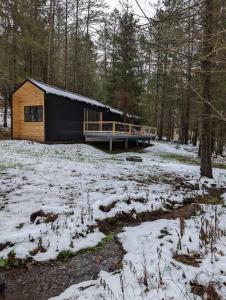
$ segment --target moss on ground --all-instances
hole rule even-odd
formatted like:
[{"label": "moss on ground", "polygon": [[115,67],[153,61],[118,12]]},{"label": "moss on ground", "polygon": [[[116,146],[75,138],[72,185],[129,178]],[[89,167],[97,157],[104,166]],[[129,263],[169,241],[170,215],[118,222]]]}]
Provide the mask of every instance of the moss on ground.
[{"label": "moss on ground", "polygon": [[102,249],[103,248],[114,239],[113,235],[108,235],[105,237],[95,246],[82,249],[76,252],[74,252],[70,250],[64,250],[59,253],[57,257],[57,259],[61,261],[66,262],[71,258],[78,255],[86,253],[94,252]]}]

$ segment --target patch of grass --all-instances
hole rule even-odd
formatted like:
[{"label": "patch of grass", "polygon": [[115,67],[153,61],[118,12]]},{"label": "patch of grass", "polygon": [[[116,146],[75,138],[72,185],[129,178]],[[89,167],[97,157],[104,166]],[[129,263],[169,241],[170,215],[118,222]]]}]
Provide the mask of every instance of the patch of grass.
[{"label": "patch of grass", "polygon": [[71,161],[85,162],[86,160],[86,158],[78,153],[74,154],[75,153],[71,154],[70,152],[58,151],[56,150],[52,153],[48,153],[48,157],[52,158],[53,159],[57,158]]},{"label": "patch of grass", "polygon": [[[168,153],[164,154],[161,154],[161,157],[165,159],[171,160],[175,160],[179,162],[194,165],[200,165],[200,160],[198,158],[196,159],[188,157],[189,156],[180,155],[172,153]],[[226,164],[222,163],[214,162],[212,164],[213,168],[226,169]]]},{"label": "patch of grass", "polygon": [[64,250],[59,253],[57,257],[57,259],[61,261],[66,262],[71,258],[75,256],[80,255],[86,253],[94,252],[100,250],[106,246],[109,243],[114,239],[113,235],[108,235],[105,237],[95,246],[82,249],[76,252],[74,252],[70,250]]},{"label": "patch of grass", "polygon": [[195,165],[199,165],[199,161],[195,159],[191,158],[187,156],[180,155],[172,153],[167,153],[165,154],[161,154],[161,157],[165,159],[172,160],[176,160],[176,161],[188,164]]},{"label": "patch of grass", "polygon": [[16,266],[20,264],[21,262],[21,260],[20,259],[16,259],[16,254],[14,250],[11,250],[8,254],[8,258],[0,258],[0,269],[3,268],[9,267],[10,266],[14,266],[12,265]]},{"label": "patch of grass", "polygon": [[82,249],[75,253],[75,255],[77,255],[85,253],[94,252],[103,248],[114,239],[113,235],[108,235],[102,239],[97,245],[93,247],[89,247],[84,249]]},{"label": "patch of grass", "polygon": [[75,254],[75,253],[70,250],[64,250],[62,251],[58,254],[57,259],[61,261],[66,262],[71,258],[76,255]]},{"label": "patch of grass", "polygon": [[14,169],[21,168],[24,166],[21,164],[15,164],[17,163],[11,164],[6,164],[0,163],[0,172],[5,170],[8,169]]},{"label": "patch of grass", "polygon": [[8,259],[0,258],[0,268],[4,268],[8,266],[9,262],[9,260]]},{"label": "patch of grass", "polygon": [[220,163],[213,163],[213,168],[226,169],[226,164]]}]

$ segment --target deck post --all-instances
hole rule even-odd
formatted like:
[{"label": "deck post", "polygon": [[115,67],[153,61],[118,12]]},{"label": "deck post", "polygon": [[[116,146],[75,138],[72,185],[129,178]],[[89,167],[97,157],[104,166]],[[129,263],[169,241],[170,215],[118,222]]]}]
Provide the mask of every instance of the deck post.
[{"label": "deck post", "polygon": [[109,140],[109,151],[112,152],[113,148],[113,141],[111,137]]},{"label": "deck post", "polygon": [[128,138],[126,138],[125,141],[125,150],[128,150]]},{"label": "deck post", "polygon": [[103,129],[103,112],[100,112],[99,115],[99,120],[100,118],[99,122],[100,121],[99,129],[102,133]]},{"label": "deck post", "polygon": [[114,122],[113,121],[112,128],[113,126],[112,130],[112,134],[115,135],[116,127],[115,125],[117,124]]},{"label": "deck post", "polygon": [[136,145],[137,149],[139,146],[139,142],[140,141],[136,140]]}]

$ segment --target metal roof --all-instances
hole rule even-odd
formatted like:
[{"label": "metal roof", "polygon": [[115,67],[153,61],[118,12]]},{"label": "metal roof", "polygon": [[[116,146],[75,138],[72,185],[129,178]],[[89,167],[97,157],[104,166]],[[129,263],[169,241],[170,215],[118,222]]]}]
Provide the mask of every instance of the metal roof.
[{"label": "metal roof", "polygon": [[[35,85],[45,92],[45,93],[50,94],[56,95],[70,99],[70,100],[82,102],[92,105],[102,108],[106,108],[109,111],[116,114],[123,115],[123,112],[117,109],[115,109],[109,106],[105,105],[98,101],[94,99],[89,98],[75,93],[65,90],[55,87],[39,81],[32,79],[29,78],[28,80]],[[129,117],[133,117],[134,116],[126,115]]]}]

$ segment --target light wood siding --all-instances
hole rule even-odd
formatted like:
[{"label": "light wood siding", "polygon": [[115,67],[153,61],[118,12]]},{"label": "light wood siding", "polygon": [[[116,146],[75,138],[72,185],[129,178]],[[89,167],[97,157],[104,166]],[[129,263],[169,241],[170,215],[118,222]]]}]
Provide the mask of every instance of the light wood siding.
[{"label": "light wood siding", "polygon": [[[12,111],[13,129],[12,133],[13,139],[22,139],[40,142],[45,142],[45,131],[44,126],[45,122],[44,115],[45,117],[44,109],[45,111],[44,102],[44,92],[29,82],[27,82],[19,88],[12,96]],[[35,106],[38,105],[43,105],[43,122],[24,122],[24,106]]]}]

